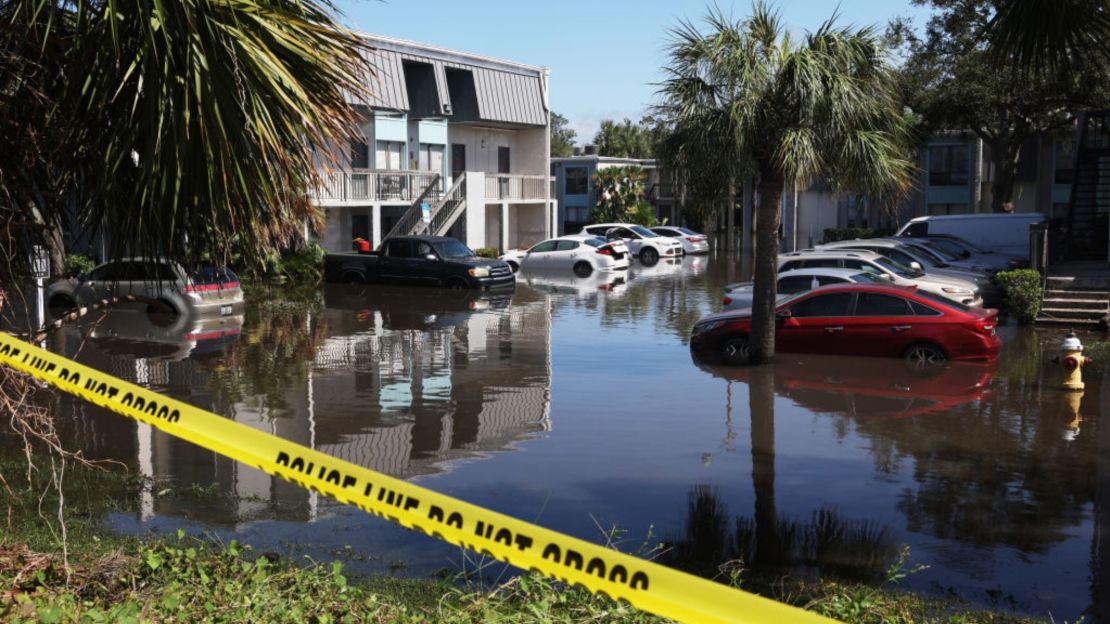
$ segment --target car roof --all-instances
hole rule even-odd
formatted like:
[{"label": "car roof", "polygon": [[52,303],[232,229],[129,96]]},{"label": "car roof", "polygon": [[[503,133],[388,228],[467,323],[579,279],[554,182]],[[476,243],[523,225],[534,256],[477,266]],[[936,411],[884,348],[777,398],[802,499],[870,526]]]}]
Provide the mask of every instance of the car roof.
[{"label": "car roof", "polygon": [[926,215],[913,218],[908,222],[923,222],[939,220],[951,220],[955,221],[987,218],[994,219],[1008,218],[1045,219],[1045,214],[1036,212],[1028,213],[1016,213],[977,213],[953,215]]},{"label": "car roof", "polygon": [[846,257],[866,259],[871,259],[882,257],[881,254],[866,250],[843,250],[835,249],[808,249],[780,254],[779,259],[808,258],[825,256],[839,258]]},{"label": "car roof", "polygon": [[851,248],[857,245],[864,244],[876,244],[886,247],[894,247],[905,243],[884,238],[868,238],[866,239],[856,239],[837,241],[821,244],[816,247],[817,250],[826,249],[830,249]]},{"label": "car roof", "polygon": [[600,223],[598,224],[589,224],[583,227],[583,229],[593,227],[633,227],[638,226],[638,224],[626,223]]},{"label": "car roof", "polygon": [[865,272],[858,269],[823,267],[813,267],[809,268],[799,268],[780,272],[777,274],[778,278],[794,276],[814,276],[837,277],[850,277]]}]

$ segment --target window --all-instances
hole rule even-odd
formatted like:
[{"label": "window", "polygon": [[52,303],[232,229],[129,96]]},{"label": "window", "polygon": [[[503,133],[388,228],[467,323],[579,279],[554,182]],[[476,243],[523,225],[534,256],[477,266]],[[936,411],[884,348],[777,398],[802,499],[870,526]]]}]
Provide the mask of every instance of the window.
[{"label": "window", "polygon": [[856,316],[913,316],[913,311],[908,302],[903,298],[889,295],[873,293],[861,293],[858,298]]},{"label": "window", "polygon": [[955,204],[931,203],[927,207],[929,215],[943,215],[966,214],[969,212],[967,204],[953,203]]},{"label": "window", "polygon": [[419,149],[418,162],[421,170],[434,172],[442,174],[443,168],[444,146],[440,145],[421,143]]},{"label": "window", "polygon": [[353,169],[362,169],[369,168],[369,146],[365,141],[358,139],[351,139],[349,144],[350,146],[350,164]]},{"label": "window", "polygon": [[919,316],[940,316],[941,312],[923,304],[911,300],[910,304],[915,314]]},{"label": "window", "polygon": [[543,253],[555,251],[556,247],[558,241],[551,240],[543,242],[536,245],[530,249],[529,253]]},{"label": "window", "polygon": [[451,145],[451,165],[452,177],[457,178],[461,172],[466,171],[466,144],[456,144]]},{"label": "window", "polygon": [[803,266],[807,268],[838,268],[840,265],[840,261],[834,258],[824,258],[822,259],[812,259],[804,261]]},{"label": "window", "polygon": [[584,241],[584,243],[592,247],[597,248],[607,244],[607,241],[600,238],[592,238]]},{"label": "window", "polygon": [[905,235],[911,237],[923,237],[928,236],[929,230],[929,226],[928,222],[923,221],[919,222],[911,223],[906,230]]},{"label": "window", "polygon": [[[816,278],[819,286],[823,286],[835,284],[845,283],[849,281],[842,278],[827,276],[820,276]],[[874,281],[873,279],[868,281]]]},{"label": "window", "polygon": [[792,315],[796,317],[839,317],[848,316],[853,294],[849,293],[835,293],[824,295],[818,295],[796,303],[791,308]]},{"label": "window", "polygon": [[397,170],[404,169],[404,143],[391,141],[377,141],[376,148],[376,168],[386,170]]},{"label": "window", "polygon": [[567,195],[583,195],[588,193],[588,185],[589,181],[588,168],[584,167],[569,167],[565,169],[565,184],[564,193]]},{"label": "window", "polygon": [[1059,184],[1071,184],[1074,179],[1074,167],[1076,155],[1075,147],[1075,141],[1071,139],[1061,139],[1054,142],[1054,161],[1055,165],[1054,178],[1054,183]]},{"label": "window", "polygon": [[407,239],[392,239],[387,242],[386,255],[390,257],[405,258],[410,257],[411,249],[411,242]]},{"label": "window", "polygon": [[510,172],[511,154],[510,147],[504,146],[498,146],[498,173],[506,174]]},{"label": "window", "polygon": [[610,239],[636,239],[641,238],[627,228],[614,228],[607,233],[607,237]]},{"label": "window", "polygon": [[795,261],[790,261],[784,264],[779,268],[780,272],[796,269],[802,267],[802,261],[794,260]]},{"label": "window", "polygon": [[912,265],[910,264],[916,262],[920,265],[922,264],[919,260],[908,254],[897,249],[889,248],[884,250],[887,256],[893,260],[908,267]]},{"label": "window", "polygon": [[450,259],[457,258],[470,258],[475,256],[474,252],[468,247],[460,241],[455,239],[436,241],[433,245],[441,257]]},{"label": "window", "polygon": [[561,240],[557,242],[556,251],[570,251],[578,248],[580,243],[570,240]]},{"label": "window", "polygon": [[565,208],[566,222],[569,224],[581,224],[587,221],[589,214],[589,208],[584,206],[568,206]]},{"label": "window", "polygon": [[424,241],[416,241],[416,252],[415,257],[419,258],[423,258],[426,256],[431,254],[434,255],[435,253],[431,245]]},{"label": "window", "polygon": [[812,290],[815,285],[817,278],[813,276],[792,276],[783,278],[778,281],[778,292],[781,295],[794,294]]},{"label": "window", "polygon": [[966,144],[962,145],[934,146],[929,149],[930,158],[929,185],[934,186],[958,186],[968,184],[969,176],[969,147]]}]

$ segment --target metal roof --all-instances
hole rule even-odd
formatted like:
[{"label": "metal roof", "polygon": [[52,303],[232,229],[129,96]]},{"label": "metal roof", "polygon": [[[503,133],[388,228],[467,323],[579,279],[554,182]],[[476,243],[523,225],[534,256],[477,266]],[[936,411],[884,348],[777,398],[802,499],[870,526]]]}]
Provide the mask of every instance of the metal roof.
[{"label": "metal roof", "polygon": [[440,111],[446,117],[451,117],[452,103],[446,73],[447,68],[469,72],[474,84],[474,92],[477,102],[477,121],[543,126],[547,124],[548,115],[545,90],[546,69],[535,67],[376,36],[366,36],[374,49],[367,53],[367,59],[374,69],[375,76],[371,77],[370,91],[374,94],[367,103],[371,107],[402,111],[411,110],[404,68],[404,61],[423,63],[432,66]]}]

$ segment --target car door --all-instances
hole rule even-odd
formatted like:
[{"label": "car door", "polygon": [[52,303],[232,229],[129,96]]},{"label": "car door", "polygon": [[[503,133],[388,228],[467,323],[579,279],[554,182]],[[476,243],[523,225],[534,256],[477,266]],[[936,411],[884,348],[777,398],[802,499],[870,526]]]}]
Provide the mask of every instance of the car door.
[{"label": "car door", "polygon": [[571,240],[558,240],[556,244],[554,251],[549,254],[552,268],[572,268],[583,255],[578,242]]},{"label": "car door", "polygon": [[118,262],[111,262],[94,269],[79,283],[75,291],[75,302],[81,305],[87,305],[93,302],[109,296],[114,277],[117,271]]},{"label": "car door", "polygon": [[887,357],[899,357],[915,339],[914,311],[909,301],[899,295],[874,292],[862,292],[858,295],[855,308],[851,316],[844,320],[843,338],[851,344],[854,352],[859,355]]},{"label": "car door", "polygon": [[832,354],[847,353],[849,345],[844,340],[845,321],[850,313],[855,295],[851,292],[835,292],[833,293],[819,293],[800,299],[789,306],[790,316],[777,321],[776,342],[777,351],[789,352]]},{"label": "car door", "polygon": [[521,261],[521,266],[526,266],[533,270],[546,268],[550,266],[550,257],[556,246],[557,241],[549,240],[540,243],[532,247]]},{"label": "car door", "polygon": [[431,244],[426,241],[414,240],[412,244],[413,253],[406,261],[407,272],[417,281],[424,284],[438,284],[443,276],[444,264]]},{"label": "car door", "polygon": [[615,232],[610,232],[609,238],[616,238],[624,241],[629,250],[632,255],[638,256],[644,245],[643,241],[639,235],[627,228],[620,227],[615,229]]},{"label": "car door", "polygon": [[410,239],[388,239],[379,260],[380,274],[382,281],[388,283],[402,283],[407,281],[404,275],[405,262],[410,255],[411,245]]}]

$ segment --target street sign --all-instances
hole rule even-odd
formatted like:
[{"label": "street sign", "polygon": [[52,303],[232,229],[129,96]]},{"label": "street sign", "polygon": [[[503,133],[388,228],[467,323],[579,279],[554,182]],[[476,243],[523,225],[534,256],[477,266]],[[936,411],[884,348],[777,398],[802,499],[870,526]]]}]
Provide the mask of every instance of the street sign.
[{"label": "street sign", "polygon": [[45,279],[50,277],[50,257],[48,251],[42,246],[38,245],[34,245],[31,257],[31,268],[32,276],[36,279]]}]

